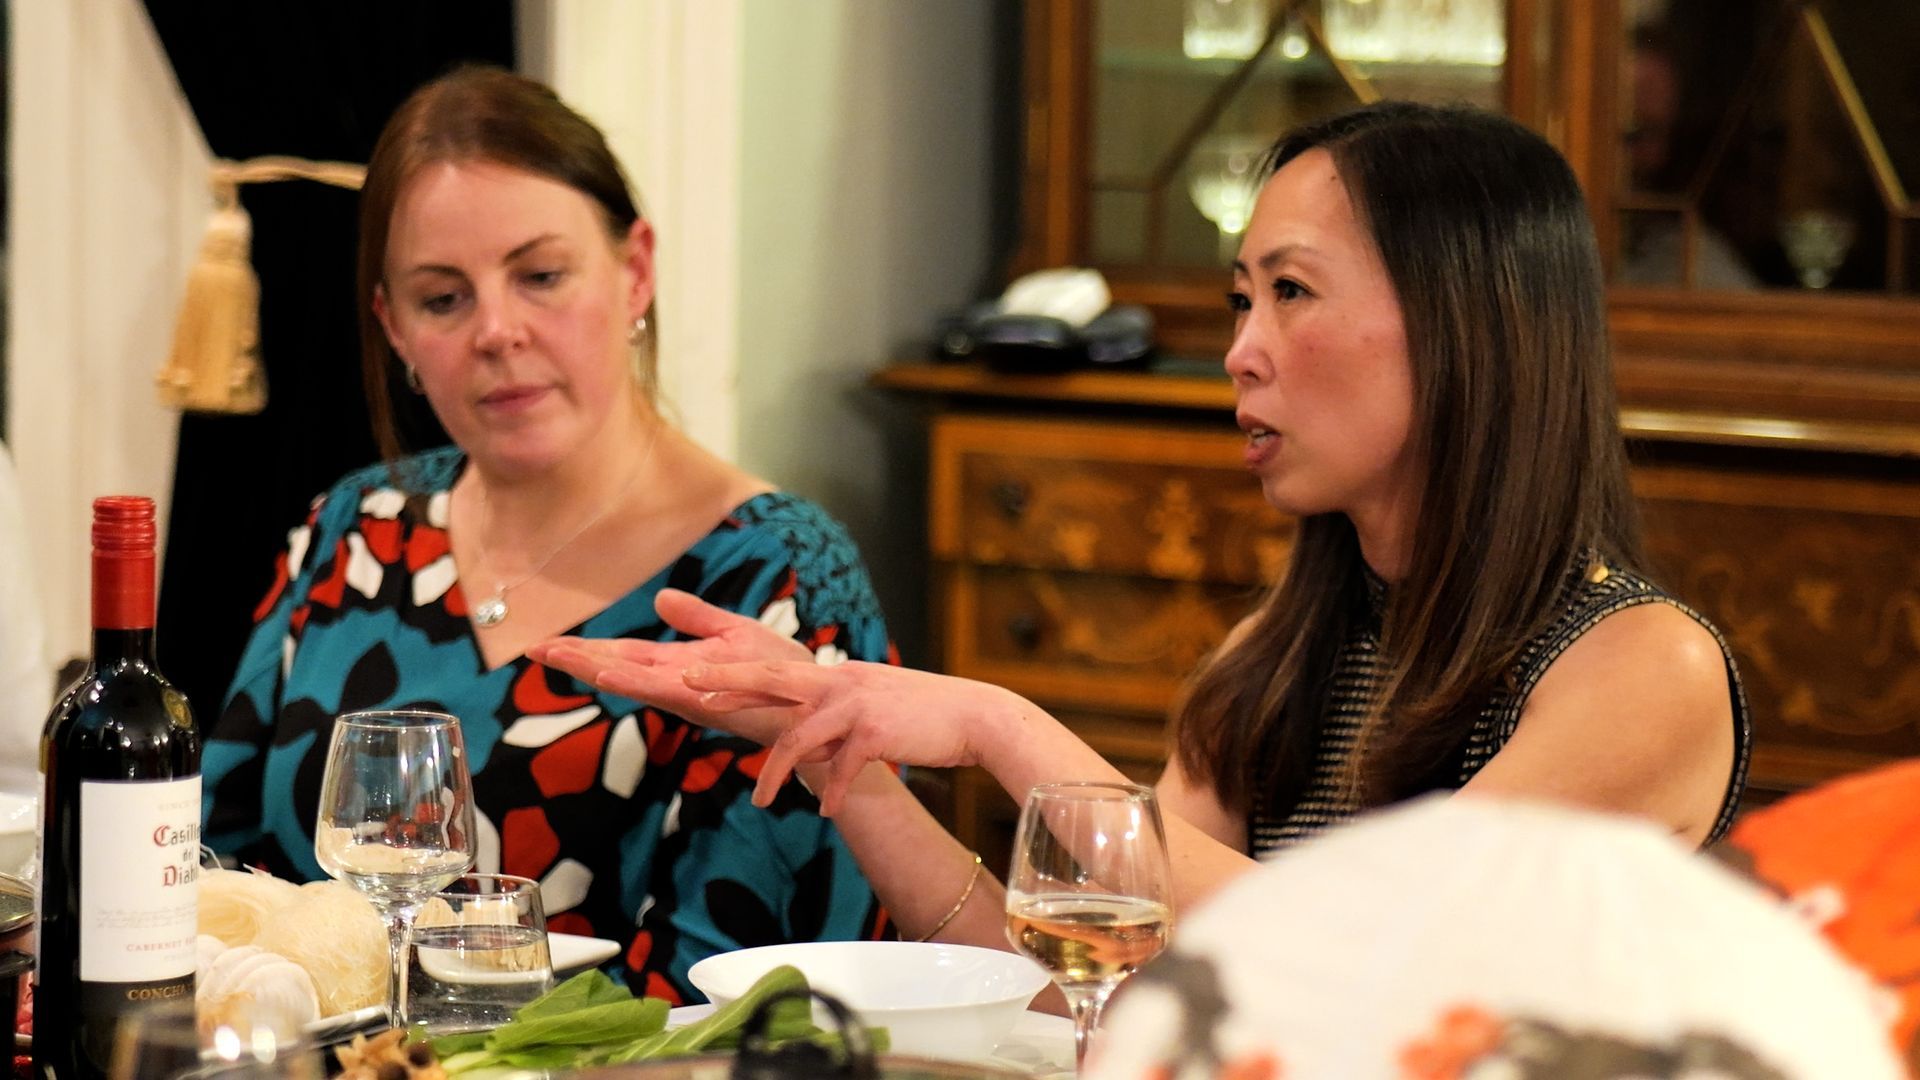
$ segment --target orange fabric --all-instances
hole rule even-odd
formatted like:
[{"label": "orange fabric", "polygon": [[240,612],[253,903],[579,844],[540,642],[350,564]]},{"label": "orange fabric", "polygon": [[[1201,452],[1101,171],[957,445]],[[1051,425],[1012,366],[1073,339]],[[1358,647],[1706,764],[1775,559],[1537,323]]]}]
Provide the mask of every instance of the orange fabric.
[{"label": "orange fabric", "polygon": [[576,685],[570,677],[537,664],[529,664],[513,684],[512,699],[514,707],[524,715],[548,715],[571,711],[593,704],[595,699],[587,693],[557,693],[551,684],[555,679],[570,688]]},{"label": "orange fabric", "polygon": [[1497,1048],[1503,1039],[1506,1025],[1499,1017],[1476,1006],[1462,1005],[1451,1009],[1441,1017],[1434,1034],[1403,1047],[1399,1057],[1404,1080],[1459,1080],[1469,1066]]},{"label": "orange fabric", "polygon": [[1737,824],[1727,843],[1746,857],[1756,878],[1801,908],[1841,953],[1899,996],[1901,1009],[1892,1033],[1913,1074],[1920,1077],[1920,759],[1830,782],[1748,815]]},{"label": "orange fabric", "polygon": [[399,562],[402,556],[402,524],[398,519],[366,518],[361,523],[361,533],[368,546],[369,551],[382,565],[390,565]]},{"label": "orange fabric", "polygon": [[423,525],[417,527],[408,535],[406,549],[406,564],[409,572],[416,573],[451,551],[449,535],[445,530]]},{"label": "orange fabric", "polygon": [[1255,1052],[1225,1063],[1219,1073],[1221,1080],[1284,1080],[1284,1070],[1278,1057],[1272,1053]]},{"label": "orange fabric", "polygon": [[597,781],[604,747],[610,730],[610,723],[601,720],[566,735],[535,753],[529,767],[531,774],[543,796],[549,798],[586,791]]},{"label": "orange fabric", "polygon": [[546,817],[544,810],[538,807],[524,807],[507,812],[501,826],[502,842],[502,868],[505,873],[538,879],[550,869],[558,857],[560,846],[559,840]]},{"label": "orange fabric", "polygon": [[720,779],[735,756],[733,750],[717,750],[696,758],[688,763],[681,787],[684,792],[696,793],[708,790]]},{"label": "orange fabric", "polygon": [[547,928],[550,933],[562,933],[580,936],[594,936],[593,925],[585,916],[573,911],[568,911],[547,918]]}]

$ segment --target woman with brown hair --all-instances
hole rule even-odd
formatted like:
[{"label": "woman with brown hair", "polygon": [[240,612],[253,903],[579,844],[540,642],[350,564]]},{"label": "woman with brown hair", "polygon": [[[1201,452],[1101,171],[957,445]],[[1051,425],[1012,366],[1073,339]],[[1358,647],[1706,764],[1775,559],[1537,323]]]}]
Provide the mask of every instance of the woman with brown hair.
[{"label": "woman with brown hair", "polygon": [[[343,478],[297,527],[205,752],[208,843],[295,880],[318,876],[311,833],[329,732],[337,714],[369,708],[431,707],[461,718],[479,813],[477,868],[540,879],[551,929],[618,940],[621,967],[636,989],[675,1000],[687,997],[686,968],[708,954],[765,942],[879,936],[930,924],[939,913],[879,906],[854,857],[862,826],[838,829],[797,786],[761,809],[748,798],[765,751],[748,740],[693,726],[657,703],[584,691],[526,655],[529,646],[560,633],[648,640],[675,634],[655,616],[655,596],[670,586],[787,641],[804,656],[886,662],[892,650],[865,571],[844,530],[819,509],[706,452],[664,419],[653,402],[653,235],[601,133],[543,86],[499,70],[464,69],[422,87],[397,111],[376,146],[363,190],[359,279],[366,385],[388,460]],[[455,445],[406,455],[392,426],[391,393],[424,394]]]},{"label": "woman with brown hair", "polygon": [[[1715,630],[1645,579],[1611,378],[1599,256],[1576,180],[1557,151],[1515,122],[1477,111],[1386,102],[1304,127],[1278,142],[1233,271],[1234,342],[1226,357],[1249,467],[1272,506],[1302,519],[1289,573],[1194,676],[1176,715],[1173,757],[1160,783],[1181,901],[1199,899],[1270,851],[1366,809],[1434,790],[1538,797],[1651,817],[1694,844],[1723,833],[1744,783],[1749,721],[1731,658]],[[1117,771],[1031,702],[985,684],[855,663],[832,669],[768,660],[746,628],[731,623],[723,640],[658,648],[622,642],[555,642],[537,655],[602,687],[677,699],[686,714],[772,744],[757,796],[769,798],[797,764],[843,824],[878,782],[867,761],[983,766],[1016,796],[1042,781],[1120,779]],[[695,609],[684,597],[662,596],[665,617],[686,620]],[[868,873],[887,896],[895,869],[867,862]]]}]

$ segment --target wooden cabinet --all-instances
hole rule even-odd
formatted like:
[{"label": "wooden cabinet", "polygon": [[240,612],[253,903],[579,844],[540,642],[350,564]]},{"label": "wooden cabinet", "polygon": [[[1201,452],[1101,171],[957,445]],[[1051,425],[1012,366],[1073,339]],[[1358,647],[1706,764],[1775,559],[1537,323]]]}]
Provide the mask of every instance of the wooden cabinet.
[{"label": "wooden cabinet", "polygon": [[1754,715],[1755,752],[1752,782],[1760,799],[1894,758],[1920,755],[1920,479],[1910,467],[1888,469],[1869,459],[1763,455],[1705,461],[1682,445],[1644,456],[1634,478],[1645,516],[1650,552],[1667,586],[1714,618],[1735,649]]},{"label": "wooden cabinet", "polygon": [[[931,420],[930,542],[934,558],[943,668],[946,672],[1007,687],[1051,709],[1105,756],[1142,782],[1155,780],[1164,759],[1163,720],[1182,679],[1250,607],[1289,559],[1292,523],[1268,507],[1241,467],[1243,439],[1227,427],[1163,419],[1123,422],[1100,418],[946,412]],[[975,770],[951,776],[955,832],[997,867],[1003,867],[1017,808],[992,780]]]}]

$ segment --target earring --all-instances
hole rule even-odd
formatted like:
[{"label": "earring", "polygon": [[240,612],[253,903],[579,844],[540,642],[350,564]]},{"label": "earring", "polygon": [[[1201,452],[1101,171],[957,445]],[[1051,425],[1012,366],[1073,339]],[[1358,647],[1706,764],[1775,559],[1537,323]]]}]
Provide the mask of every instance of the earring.
[{"label": "earring", "polygon": [[630,344],[636,345],[640,343],[647,329],[648,322],[644,314],[634,319],[630,330],[629,339]]},{"label": "earring", "polygon": [[424,389],[416,368],[412,364],[403,363],[405,375],[405,381],[409,389],[416,394],[424,394]]}]

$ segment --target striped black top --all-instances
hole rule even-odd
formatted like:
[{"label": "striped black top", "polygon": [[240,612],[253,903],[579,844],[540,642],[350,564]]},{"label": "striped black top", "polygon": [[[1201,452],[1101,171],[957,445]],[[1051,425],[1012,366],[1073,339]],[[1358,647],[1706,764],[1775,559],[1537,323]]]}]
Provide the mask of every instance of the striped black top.
[{"label": "striped black top", "polygon": [[[1726,660],[1735,732],[1735,759],[1728,789],[1708,842],[1718,839],[1729,827],[1746,778],[1751,741],[1751,722],[1733,658],[1722,635],[1702,616],[1639,575],[1595,562],[1580,580],[1569,582],[1567,604],[1559,619],[1527,645],[1499,689],[1476,719],[1456,773],[1442,788],[1461,788],[1503,747],[1515,731],[1526,700],[1544,672],[1575,640],[1606,616],[1629,607],[1652,602],[1670,603],[1701,623],[1719,643]],[[1386,598],[1384,584],[1368,573],[1368,611],[1354,621],[1349,638],[1338,657],[1328,689],[1331,699],[1309,788],[1293,811],[1279,817],[1265,801],[1256,805],[1248,826],[1252,854],[1259,856],[1281,849],[1353,815],[1359,810],[1342,779],[1354,750],[1371,700],[1386,676],[1378,645]]]}]

